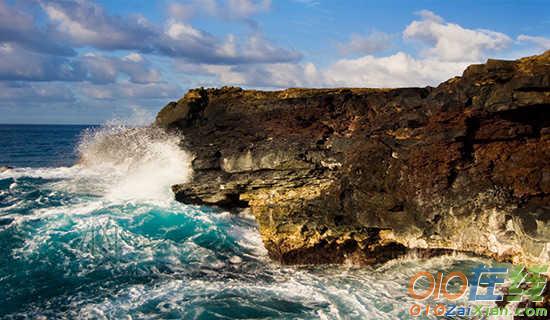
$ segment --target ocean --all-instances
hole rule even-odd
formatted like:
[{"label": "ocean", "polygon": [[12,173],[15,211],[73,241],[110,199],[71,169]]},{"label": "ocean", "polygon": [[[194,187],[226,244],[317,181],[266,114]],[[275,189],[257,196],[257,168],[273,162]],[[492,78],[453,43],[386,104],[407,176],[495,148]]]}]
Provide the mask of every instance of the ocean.
[{"label": "ocean", "polygon": [[487,261],[461,255],[424,259],[412,256],[371,267],[345,266],[282,266],[269,259],[261,241],[254,218],[247,213],[235,214],[213,207],[184,205],[173,200],[170,186],[191,178],[190,155],[179,147],[180,138],[152,128],[129,128],[120,126],[0,125],[0,166],[12,167],[0,173],[0,318],[13,319],[326,319],[409,319],[409,306],[415,303],[426,304],[413,300],[407,293],[408,280],[417,272],[425,270],[431,272],[469,269]]}]

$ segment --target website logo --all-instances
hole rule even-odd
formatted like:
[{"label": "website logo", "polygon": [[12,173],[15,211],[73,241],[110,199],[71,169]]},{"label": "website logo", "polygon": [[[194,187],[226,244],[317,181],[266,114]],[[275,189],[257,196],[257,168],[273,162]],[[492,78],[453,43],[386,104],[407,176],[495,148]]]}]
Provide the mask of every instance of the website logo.
[{"label": "website logo", "polygon": [[[511,268],[503,267],[492,267],[481,265],[468,272],[468,276],[462,271],[453,271],[446,274],[442,272],[431,273],[427,271],[418,272],[410,278],[407,290],[409,296],[420,302],[410,305],[409,312],[410,316],[430,315],[450,317],[507,315],[528,316],[547,316],[547,308],[525,308],[493,307],[478,303],[489,302],[507,302],[502,305],[524,301],[537,302],[543,302],[543,294],[548,281],[548,266],[516,266]],[[459,305],[452,303],[459,300],[474,303],[469,305]],[[421,305],[422,300],[428,302]]]}]

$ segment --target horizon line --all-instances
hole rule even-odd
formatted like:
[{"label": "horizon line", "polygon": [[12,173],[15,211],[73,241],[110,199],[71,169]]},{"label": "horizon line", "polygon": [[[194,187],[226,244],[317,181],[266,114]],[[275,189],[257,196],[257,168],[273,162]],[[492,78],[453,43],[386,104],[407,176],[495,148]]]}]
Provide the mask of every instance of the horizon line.
[{"label": "horizon line", "polygon": [[30,125],[34,125],[38,126],[41,125],[45,126],[48,125],[52,126],[56,125],[65,126],[101,126],[101,124],[97,124],[77,123],[0,123],[0,126],[5,125],[25,125],[29,126]]}]

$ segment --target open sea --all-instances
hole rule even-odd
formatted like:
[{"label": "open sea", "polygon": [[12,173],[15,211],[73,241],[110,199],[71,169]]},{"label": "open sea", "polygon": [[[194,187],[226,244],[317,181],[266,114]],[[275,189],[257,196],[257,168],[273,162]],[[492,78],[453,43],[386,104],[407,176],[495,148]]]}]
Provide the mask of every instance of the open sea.
[{"label": "open sea", "polygon": [[237,215],[212,207],[184,205],[173,200],[170,186],[191,178],[190,155],[179,147],[180,137],[169,135],[157,129],[114,126],[0,125],[0,165],[13,168],[0,170],[0,319],[409,319],[408,310],[415,301],[406,294],[409,277],[422,270],[431,272],[469,269],[486,261],[459,255],[425,259],[410,257],[371,267],[341,266],[282,266],[269,260],[263,246],[253,217],[245,213]]}]

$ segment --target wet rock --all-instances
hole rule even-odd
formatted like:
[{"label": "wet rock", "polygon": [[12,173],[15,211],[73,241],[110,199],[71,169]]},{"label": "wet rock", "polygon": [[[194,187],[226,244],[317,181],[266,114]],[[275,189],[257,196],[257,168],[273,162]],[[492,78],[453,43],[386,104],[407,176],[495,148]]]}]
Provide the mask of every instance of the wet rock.
[{"label": "wet rock", "polygon": [[193,162],[194,176],[192,182],[172,187],[177,200],[184,202],[217,205],[232,208],[249,207],[257,219],[265,246],[273,258],[284,263],[318,263],[335,262],[374,263],[390,259],[411,250],[428,255],[456,251],[488,256],[501,260],[526,263],[548,262],[550,253],[550,55],[549,51],[541,55],[510,61],[490,60],[485,64],[469,66],[461,77],[455,77],[434,88],[368,89],[293,89],[265,92],[230,87],[191,90],[179,101],[169,103],[157,116],[156,125],[183,132],[186,138],[181,143],[196,156]]}]

